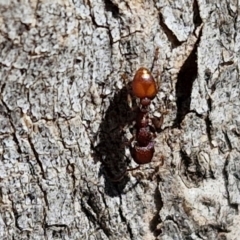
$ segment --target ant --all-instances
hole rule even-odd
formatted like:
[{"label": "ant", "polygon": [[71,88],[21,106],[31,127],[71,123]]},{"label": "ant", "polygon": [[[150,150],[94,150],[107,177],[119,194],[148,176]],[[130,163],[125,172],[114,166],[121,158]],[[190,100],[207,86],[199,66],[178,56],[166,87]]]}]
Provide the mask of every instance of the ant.
[{"label": "ant", "polygon": [[128,169],[123,172],[119,178],[112,181],[119,181],[123,178],[127,171],[131,171],[135,170],[139,168],[141,164],[146,164],[151,162],[154,152],[154,144],[153,137],[155,136],[153,128],[150,126],[149,111],[149,106],[151,102],[155,97],[158,91],[156,83],[151,73],[147,68],[141,67],[137,71],[133,79],[132,84],[132,91],[134,96],[140,99],[140,103],[136,119],[136,134],[135,139],[136,141],[133,147],[131,145],[130,149],[131,155],[133,159],[138,165],[137,167]]}]

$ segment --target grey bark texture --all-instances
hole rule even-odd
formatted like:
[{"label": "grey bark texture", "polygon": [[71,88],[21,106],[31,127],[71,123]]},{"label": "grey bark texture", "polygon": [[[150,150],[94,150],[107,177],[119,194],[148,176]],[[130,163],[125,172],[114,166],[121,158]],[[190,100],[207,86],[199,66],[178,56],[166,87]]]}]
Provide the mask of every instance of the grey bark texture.
[{"label": "grey bark texture", "polygon": [[[240,88],[239,83],[240,21],[239,17],[240,3],[235,0],[191,0],[179,1],[159,0],[71,0],[8,1],[0,0],[0,87],[1,91],[0,112],[0,239],[108,239],[161,240],[240,239],[239,217],[240,191]],[[117,182],[111,180],[118,178],[127,168],[136,166],[130,155],[129,144],[134,135],[134,123],[137,101],[131,94],[130,83],[137,69],[142,66],[149,68],[159,85],[159,92],[151,104],[151,116],[156,127],[155,154],[151,164],[142,165],[139,170],[128,172],[124,178]]]}]

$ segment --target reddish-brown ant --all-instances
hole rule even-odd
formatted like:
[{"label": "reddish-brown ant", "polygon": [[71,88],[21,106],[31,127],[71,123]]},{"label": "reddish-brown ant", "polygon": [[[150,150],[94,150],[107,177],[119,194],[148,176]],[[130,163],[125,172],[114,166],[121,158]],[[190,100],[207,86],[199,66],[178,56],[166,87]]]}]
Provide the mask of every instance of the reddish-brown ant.
[{"label": "reddish-brown ant", "polygon": [[140,99],[140,104],[137,115],[136,122],[136,132],[135,143],[133,147],[131,147],[131,155],[134,160],[139,166],[135,168],[128,169],[117,179],[112,181],[120,181],[123,177],[127,171],[132,171],[138,169],[140,166],[140,164],[145,164],[151,162],[154,152],[154,142],[153,140],[154,134],[150,125],[149,112],[149,106],[152,99],[154,99],[158,91],[157,89],[157,85],[151,73],[148,69],[142,67],[138,69],[136,73],[132,82],[132,91],[134,96]]},{"label": "reddish-brown ant", "polygon": [[139,164],[144,164],[149,163],[152,159],[154,151],[154,143],[152,140],[154,134],[150,131],[148,111],[151,100],[157,95],[157,86],[155,81],[149,70],[145,68],[140,68],[136,73],[133,80],[132,85],[132,89],[133,93],[136,97],[140,98],[140,105],[137,116],[136,123],[137,132],[136,137],[136,143],[131,150],[131,154],[135,162]]}]

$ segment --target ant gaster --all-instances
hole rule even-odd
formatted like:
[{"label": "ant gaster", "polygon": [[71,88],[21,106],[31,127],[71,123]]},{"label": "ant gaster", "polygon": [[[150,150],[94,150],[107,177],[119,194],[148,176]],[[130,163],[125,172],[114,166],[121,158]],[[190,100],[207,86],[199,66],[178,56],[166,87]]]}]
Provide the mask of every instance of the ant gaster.
[{"label": "ant gaster", "polygon": [[157,89],[157,85],[151,73],[148,69],[142,67],[138,69],[136,73],[132,82],[132,92],[134,96],[140,99],[140,104],[137,115],[136,120],[136,133],[134,146],[131,147],[130,151],[133,159],[139,166],[134,168],[128,169],[115,181],[120,181],[124,176],[127,171],[132,171],[138,169],[140,166],[140,164],[145,164],[151,162],[154,152],[154,143],[153,139],[154,135],[153,131],[150,125],[149,112],[149,106],[151,102],[155,97],[158,91]]}]

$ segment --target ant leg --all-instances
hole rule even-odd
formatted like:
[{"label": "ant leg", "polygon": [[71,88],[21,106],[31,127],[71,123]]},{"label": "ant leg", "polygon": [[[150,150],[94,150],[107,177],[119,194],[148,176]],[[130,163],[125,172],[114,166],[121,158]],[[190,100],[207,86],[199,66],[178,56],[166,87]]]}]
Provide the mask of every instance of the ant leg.
[{"label": "ant leg", "polygon": [[135,137],[134,136],[132,137],[128,140],[126,140],[123,142],[123,146],[126,147],[130,147],[132,142],[133,142]]},{"label": "ant leg", "polygon": [[140,168],[140,165],[136,166],[138,167],[127,169],[126,172],[128,171],[132,171],[136,170]]},{"label": "ant leg", "polygon": [[126,169],[119,177],[114,179],[112,177],[111,180],[113,182],[117,182],[121,181],[128,171],[132,171],[136,170],[140,168],[140,165],[138,165],[138,166],[134,168]]},{"label": "ant leg", "polygon": [[117,182],[121,181],[126,174],[127,170],[125,170],[119,177],[112,179],[114,178],[110,178],[112,182]]},{"label": "ant leg", "polygon": [[155,117],[151,118],[151,119],[153,126],[151,127],[154,127],[154,135],[156,130],[157,131],[159,132],[160,131],[164,121],[164,118],[163,113],[159,118]]},{"label": "ant leg", "polygon": [[151,71],[152,73],[154,66],[155,63],[158,59],[159,51],[159,47],[158,46],[155,50],[154,57],[152,62]]},{"label": "ant leg", "polygon": [[159,166],[163,166],[164,164],[164,159],[165,161],[163,154],[160,158],[160,162]]}]

